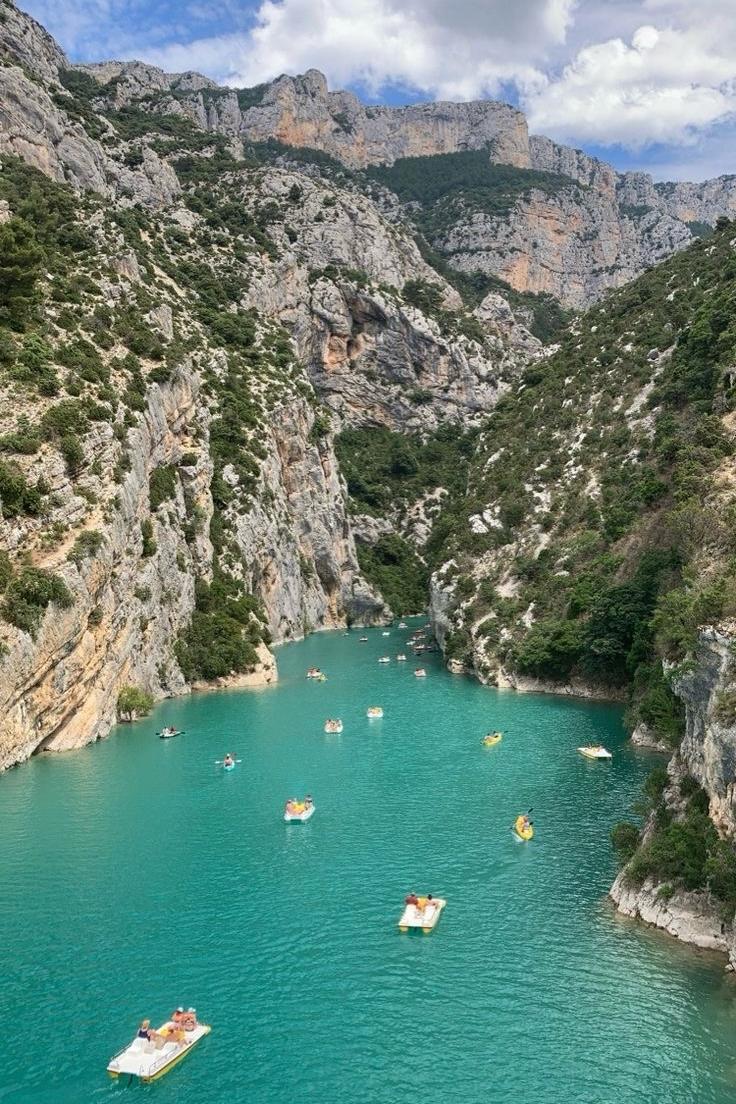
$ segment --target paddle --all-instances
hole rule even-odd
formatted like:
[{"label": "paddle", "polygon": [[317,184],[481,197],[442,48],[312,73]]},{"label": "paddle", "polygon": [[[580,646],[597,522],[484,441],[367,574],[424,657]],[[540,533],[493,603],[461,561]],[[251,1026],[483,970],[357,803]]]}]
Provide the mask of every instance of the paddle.
[{"label": "paddle", "polygon": [[[533,811],[533,808],[529,808],[526,815],[527,819]],[[514,830],[516,821],[511,825],[512,830],[513,828]],[[530,825],[533,826],[533,822],[529,821]]]},{"label": "paddle", "polygon": [[[216,765],[222,765],[224,762],[224,760],[218,760],[214,761]],[[234,763],[238,764],[242,763],[242,759],[237,759],[233,760]]]}]

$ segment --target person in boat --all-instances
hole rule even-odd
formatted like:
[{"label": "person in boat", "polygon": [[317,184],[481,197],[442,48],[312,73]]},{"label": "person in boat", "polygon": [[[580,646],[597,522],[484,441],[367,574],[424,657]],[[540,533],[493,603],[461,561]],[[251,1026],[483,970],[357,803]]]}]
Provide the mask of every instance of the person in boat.
[{"label": "person in boat", "polygon": [[185,1014],[183,1006],[178,1006],[171,1016],[170,1021],[173,1024],[178,1026],[180,1023],[182,1018]]},{"label": "person in boat", "polygon": [[405,898],[405,905],[412,905],[416,906],[418,903],[418,899],[416,894],[412,890]]},{"label": "person in boat", "polygon": [[150,1026],[150,1019],[143,1019],[140,1025],[137,1034],[137,1038],[147,1040],[147,1041],[151,1039],[152,1033]]},{"label": "person in boat", "polygon": [[313,804],[313,800],[311,794],[307,794],[304,800],[304,804],[306,809],[311,808]]},{"label": "person in boat", "polygon": [[224,766],[230,766],[234,764],[234,760],[231,754],[227,753],[224,758],[223,763]]}]

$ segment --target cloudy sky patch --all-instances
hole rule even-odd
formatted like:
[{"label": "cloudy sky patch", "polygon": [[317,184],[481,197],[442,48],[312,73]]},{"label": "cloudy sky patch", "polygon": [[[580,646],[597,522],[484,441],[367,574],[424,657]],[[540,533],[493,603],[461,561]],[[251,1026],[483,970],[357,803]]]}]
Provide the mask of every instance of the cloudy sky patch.
[{"label": "cloudy sky patch", "polygon": [[531,130],[595,152],[620,165],[648,168],[658,177],[701,178],[736,169],[736,0],[507,0],[320,0],[82,0],[26,0],[25,8],[51,31],[74,60],[141,58],[169,70],[196,69],[229,84],[246,86],[315,67],[325,72],[332,88],[351,87],[365,98],[394,103],[422,98],[455,100],[498,97],[512,100],[528,114]]}]

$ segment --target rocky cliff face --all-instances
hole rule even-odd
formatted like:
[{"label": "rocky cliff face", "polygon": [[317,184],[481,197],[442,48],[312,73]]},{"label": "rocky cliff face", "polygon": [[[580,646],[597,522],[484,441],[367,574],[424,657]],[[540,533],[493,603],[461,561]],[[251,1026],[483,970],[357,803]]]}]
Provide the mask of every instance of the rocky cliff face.
[{"label": "rocky cliff face", "polygon": [[730,176],[698,184],[655,184],[646,173],[618,173],[608,164],[543,137],[528,134],[525,117],[513,107],[495,102],[422,104],[399,108],[364,106],[352,93],[328,91],[325,77],[314,69],[299,77],[284,76],[255,89],[227,90],[194,73],[172,75],[140,63],[108,63],[80,67],[100,84],[100,100],[115,108],[136,106],[180,116],[202,129],[252,142],[277,141],[287,146],[319,149],[354,171],[404,160],[488,149],[489,162],[557,175],[561,187],[553,195],[536,189],[532,180],[510,210],[494,216],[461,203],[451,229],[435,235],[430,241],[458,271],[498,276],[520,292],[551,294],[573,309],[592,304],[608,288],[620,286],[683,246],[720,216],[736,212],[736,181]]},{"label": "rocky cliff face", "polygon": [[[685,707],[685,733],[668,766],[668,784],[662,796],[670,817],[678,819],[684,815],[681,792],[683,779],[691,780],[702,788],[710,821],[724,840],[733,839],[736,826],[736,724],[732,705],[736,675],[733,648],[735,638],[733,622],[702,629],[690,660],[674,673],[673,688]],[[632,877],[628,866],[621,871],[611,890],[611,896],[620,912],[660,928],[683,941],[705,948],[728,952],[731,964],[736,964],[736,937],[734,926],[733,907],[707,890],[688,892],[674,887],[664,879],[650,876],[643,881]],[[640,847],[649,846],[657,830],[656,812],[645,827]]]},{"label": "rocky cliff face", "polygon": [[529,151],[526,121],[522,113],[506,104],[494,102],[417,104],[402,108],[363,105],[351,92],[329,92],[325,76],[315,69],[296,77],[285,76],[255,89],[227,90],[194,73],[170,75],[148,65],[111,62],[78,67],[93,76],[104,88],[112,82],[115,106],[129,105],[152,91],[163,95],[158,105],[189,118],[199,127],[257,142],[275,139],[287,145],[321,149],[350,168],[360,169],[374,163],[391,163],[400,158],[491,147],[497,160],[522,167],[529,167]]},{"label": "rocky cliff face", "polygon": [[674,678],[674,690],[685,706],[685,732],[677,756],[678,763],[702,786],[709,798],[709,815],[721,833],[732,835],[736,833],[736,720],[730,702],[736,686],[736,665],[734,624],[710,627],[701,631],[696,649],[690,662]]}]

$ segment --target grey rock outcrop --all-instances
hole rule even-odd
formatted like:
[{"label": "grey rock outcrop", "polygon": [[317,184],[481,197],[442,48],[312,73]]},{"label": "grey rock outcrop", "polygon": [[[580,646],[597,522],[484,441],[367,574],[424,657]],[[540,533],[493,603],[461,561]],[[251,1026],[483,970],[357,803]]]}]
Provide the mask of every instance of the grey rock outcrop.
[{"label": "grey rock outcrop", "polygon": [[79,124],[72,121],[59,109],[46,90],[27,76],[18,65],[0,67],[0,154],[9,153],[20,157],[57,181],[71,183],[79,189],[89,189],[108,195],[112,194],[106,171],[108,160],[98,143],[94,142]]},{"label": "grey rock outcrop", "polygon": [[729,952],[732,938],[731,926],[722,924],[719,916],[718,903],[708,893],[691,893],[683,891],[669,892],[649,880],[642,885],[631,885],[624,871],[619,874],[610,891],[610,895],[620,913],[661,929],[681,941],[703,949]]},{"label": "grey rock outcrop", "polygon": [[0,56],[6,64],[17,65],[37,80],[47,85],[56,83],[60,69],[66,68],[69,64],[66,56],[50,34],[36,21],[7,0],[2,0],[0,7]]},{"label": "grey rock outcrop", "polygon": [[385,606],[361,578],[336,459],[328,437],[319,443],[310,440],[315,414],[303,398],[297,398],[275,410],[268,429],[267,456],[261,469],[265,488],[279,489],[274,501],[260,498],[250,510],[238,516],[235,525],[237,540],[247,566],[247,581],[252,592],[259,596],[267,612],[270,630],[276,642],[297,638],[312,630],[342,626],[347,618],[364,624],[382,618]]},{"label": "grey rock outcrop", "polygon": [[[736,722],[724,703],[736,688],[736,664],[733,653],[735,625],[727,624],[701,629],[695,653],[679,672],[673,671],[673,688],[685,705],[685,734],[668,767],[671,783],[689,775],[702,787],[709,800],[709,815],[722,837],[733,838],[736,827]],[[732,916],[724,920],[723,903],[706,892],[690,893],[655,884],[650,878],[642,884],[633,882],[624,866],[609,893],[622,913],[661,928],[681,940],[698,946],[727,952],[732,963],[736,962],[736,941]],[[670,784],[663,795],[673,816],[679,815],[682,804],[677,788]],[[651,820],[643,831],[645,844],[652,831]]]},{"label": "grey rock outcrop", "polygon": [[697,650],[692,662],[673,680],[673,689],[685,704],[686,728],[676,759],[705,790],[710,800],[710,816],[720,831],[733,835],[736,831],[736,716],[723,705],[736,688],[736,660],[732,650],[735,638],[732,626],[705,628],[700,634]]},{"label": "grey rock outcrop", "polygon": [[286,248],[278,260],[254,272],[246,301],[281,322],[291,333],[317,391],[346,424],[383,424],[395,429],[432,428],[446,420],[473,421],[489,410],[526,363],[541,352],[541,345],[496,297],[488,297],[475,314],[482,321],[481,342],[443,333],[438,323],[404,301],[401,292],[406,282],[420,278],[439,287],[447,305],[458,311],[463,307],[456,292],[423,261],[414,242],[381,218],[374,205],[363,195],[335,189],[288,171],[273,168],[261,182],[257,192],[250,188],[241,193],[243,203],[282,202],[298,188],[299,198],[283,215],[285,246],[289,245],[286,228],[298,239],[298,249]]}]

